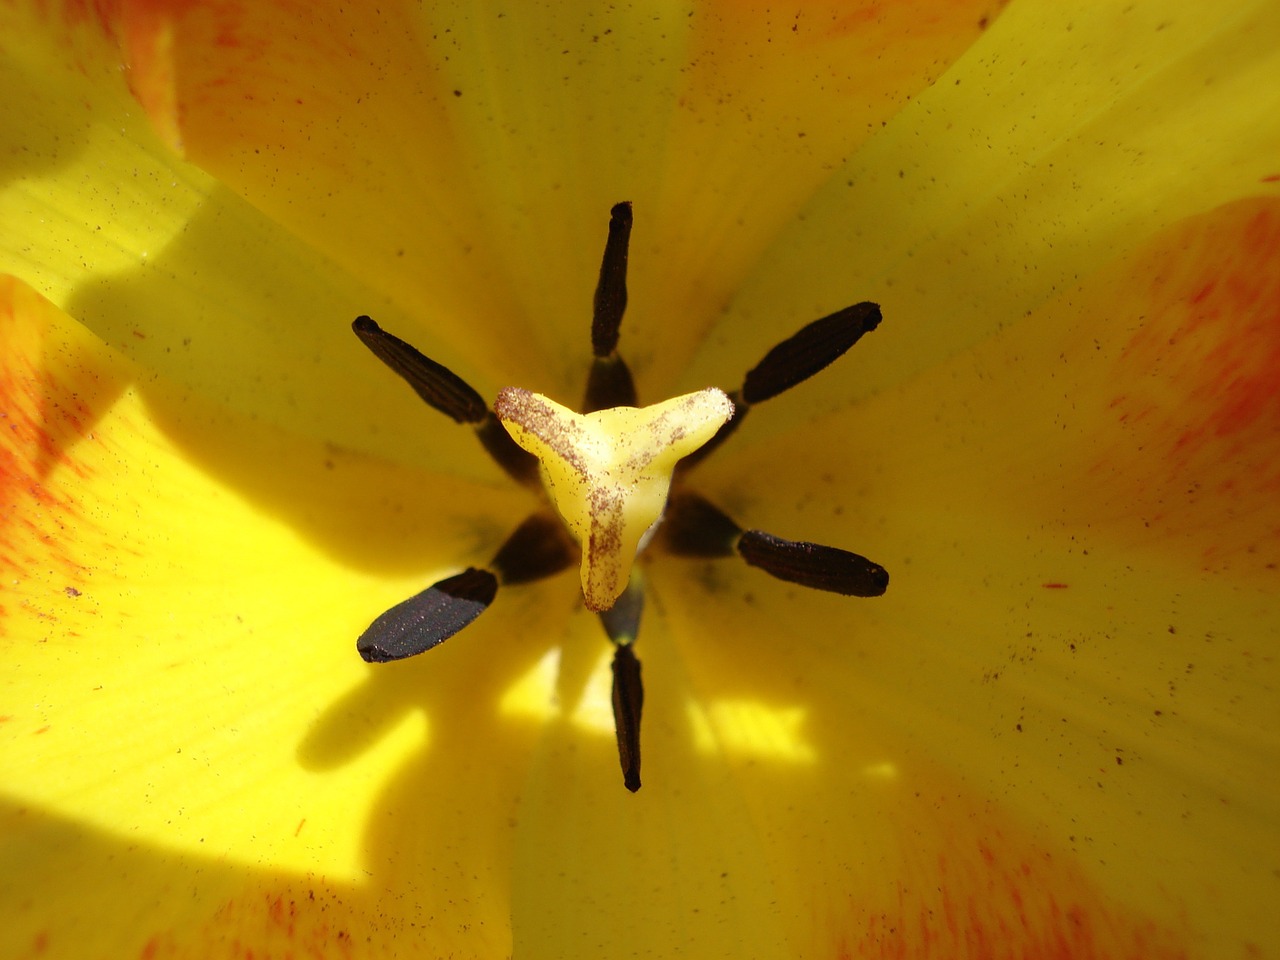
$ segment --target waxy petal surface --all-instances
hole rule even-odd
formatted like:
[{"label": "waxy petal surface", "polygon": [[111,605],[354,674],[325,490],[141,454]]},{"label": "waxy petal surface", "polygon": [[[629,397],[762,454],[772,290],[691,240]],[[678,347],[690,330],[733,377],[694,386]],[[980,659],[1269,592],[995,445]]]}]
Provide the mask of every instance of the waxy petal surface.
[{"label": "waxy petal surface", "polygon": [[[0,267],[27,280],[3,284],[4,639],[0,954],[18,956],[672,956],[1265,956],[1274,953],[1275,757],[1276,408],[1273,381],[1280,20],[1275,3],[1095,5],[1020,0],[996,18],[986,4],[807,5],[799,17],[725,3],[590,7],[148,3],[0,5],[8,178],[0,190]],[[770,345],[830,309],[873,298],[887,319],[871,345],[761,411],[696,477],[741,523],[863,550],[893,571],[889,594],[870,603],[810,594],[739,567],[662,558],[645,569],[653,588],[636,648],[646,668],[645,788],[633,797],[617,784],[605,643],[596,617],[575,609],[571,576],[508,592],[456,643],[392,670],[360,664],[353,641],[372,614],[492,552],[530,507],[460,432],[423,409],[349,338],[350,317],[371,311],[489,395],[512,382],[574,403],[588,363],[587,327],[604,211],[623,198],[637,204],[631,306],[620,343],[646,400],[738,379]]]},{"label": "waxy petal surface", "polygon": [[[409,392],[381,375],[380,364],[368,357],[352,363],[350,319],[374,309],[390,327],[414,327],[379,288],[361,283],[312,244],[256,210],[211,175],[178,158],[149,127],[128,87],[135,74],[122,69],[122,53],[96,20],[4,3],[0,8],[0,76],[10,92],[0,138],[7,159],[0,195],[0,270],[20,276],[113,347],[144,366],[221,404],[299,434],[404,461],[498,480],[498,473],[464,433],[441,430],[429,445],[421,437],[438,422]],[[418,338],[422,348],[440,353],[439,342],[429,329]],[[490,391],[497,388],[461,366],[460,371]]]},{"label": "waxy petal surface", "polygon": [[586,354],[566,359],[566,344],[581,345],[597,266],[600,211],[625,198],[645,211],[645,257],[634,257],[633,302],[623,341],[655,396],[661,395],[772,237],[824,180],[909,99],[935,80],[994,20],[999,2],[811,3],[793,16],[761,4],[664,2],[605,7],[583,2],[515,6],[481,3],[386,4],[190,3],[178,1],[129,5],[118,24],[140,96],[160,130],[175,130],[186,156],[402,308],[420,329],[449,336],[465,364],[569,402],[580,391]]},{"label": "waxy petal surface", "polygon": [[[791,681],[819,716],[868,715],[910,741],[909,754],[959,768],[969,789],[1044,827],[1054,846],[1069,849],[1104,900],[1187,938],[1191,955],[1266,954],[1277,887],[1267,852],[1280,844],[1280,797],[1275,782],[1277,662],[1274,652],[1280,541],[1280,383],[1272,373],[1280,329],[1280,199],[1254,199],[1230,204],[1171,228],[971,352],[810,428],[706,467],[732,478],[741,521],[800,535],[813,531],[864,547],[895,572],[890,591],[873,606],[846,613],[826,597],[782,596],[749,570],[710,584],[717,623],[729,615],[720,606],[754,606],[751,616],[778,625],[776,635],[740,655]],[[825,695],[814,686],[842,658],[850,673]],[[810,478],[789,497],[779,493],[795,475]]]},{"label": "waxy petal surface", "polygon": [[[467,941],[478,956],[507,950],[508,827],[532,730],[507,729],[509,757],[494,737],[484,763],[476,764],[466,738],[495,722],[483,664],[504,647],[501,638],[451,682],[447,662],[434,657],[428,672],[376,673],[355,654],[354,639],[368,617],[470,558],[474,561],[520,517],[523,505],[511,494],[388,465],[249,421],[141,371],[22,284],[7,278],[0,289],[6,351],[0,371],[4,417],[0,440],[0,560],[4,567],[0,750],[4,771],[0,887],[6,908],[0,950],[4,956],[232,955],[243,949],[270,954],[365,937],[384,888],[396,889],[420,910],[446,915],[449,902],[472,901],[465,924],[482,928],[478,938],[436,929],[430,951]],[[509,606],[537,636],[549,633],[532,592]],[[425,801],[440,831],[400,833],[397,821],[416,820]],[[465,695],[451,717],[440,712],[440,684]],[[366,949],[384,953],[398,933],[391,928]],[[314,893],[323,912],[298,910]],[[511,670],[536,650],[505,658]]]}]

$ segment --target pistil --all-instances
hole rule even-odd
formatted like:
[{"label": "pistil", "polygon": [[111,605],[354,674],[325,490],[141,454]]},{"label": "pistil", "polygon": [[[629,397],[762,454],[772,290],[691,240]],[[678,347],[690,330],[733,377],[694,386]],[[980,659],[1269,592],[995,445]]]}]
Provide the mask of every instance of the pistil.
[{"label": "pistil", "polygon": [[498,395],[494,411],[518,445],[539,459],[547,493],[582,548],[580,579],[587,608],[597,612],[609,609],[626,588],[633,562],[646,534],[662,517],[676,463],[710,439],[733,414],[733,404],[720,389],[710,388],[643,408],[619,406],[581,415],[543,396],[520,388],[505,388]]}]

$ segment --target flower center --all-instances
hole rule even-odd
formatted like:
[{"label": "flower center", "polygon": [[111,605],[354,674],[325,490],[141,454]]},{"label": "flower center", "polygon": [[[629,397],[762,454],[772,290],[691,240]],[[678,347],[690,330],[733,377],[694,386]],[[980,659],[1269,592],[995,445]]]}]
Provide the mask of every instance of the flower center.
[{"label": "flower center", "polygon": [[581,415],[543,396],[523,389],[510,387],[500,391],[493,410],[518,445],[538,458],[545,488],[563,520],[582,547],[580,578],[586,606],[595,612],[610,609],[627,586],[634,559],[663,515],[676,462],[709,441],[732,416],[735,408],[723,390],[710,388],[646,407],[618,406]]},{"label": "flower center", "polygon": [[466,381],[361,315],[352,324],[362,342],[410,385],[426,403],[461,424],[470,424],[487,453],[517,482],[533,485],[538,474],[563,523],[543,507],[526,519],[503,543],[486,567],[472,567],[437,582],[378,616],[357,640],[357,650],[368,663],[397,660],[423,653],[464,629],[493,602],[499,589],[547,577],[567,568],[580,556],[580,582],[586,605],[596,613],[613,648],[613,703],[619,758],[626,789],[640,789],[640,724],[644,696],[640,662],[633,650],[644,605],[644,578],[632,570],[636,556],[663,520],[660,544],[673,555],[736,558],[777,579],[847,596],[872,597],[885,593],[889,575],[879,564],[846,550],[744,528],[713,504],[684,487],[667,507],[674,470],[687,470],[727,438],[751,408],[795,386],[827,367],[881,322],[878,304],[859,302],[810,323],[769,350],[730,395],[713,387],[647,407],[637,407],[634,381],[616,346],[627,301],[626,272],[632,217],[629,202],[614,205],[593,306],[592,361],[581,415],[527,389],[502,389],[492,409]]}]

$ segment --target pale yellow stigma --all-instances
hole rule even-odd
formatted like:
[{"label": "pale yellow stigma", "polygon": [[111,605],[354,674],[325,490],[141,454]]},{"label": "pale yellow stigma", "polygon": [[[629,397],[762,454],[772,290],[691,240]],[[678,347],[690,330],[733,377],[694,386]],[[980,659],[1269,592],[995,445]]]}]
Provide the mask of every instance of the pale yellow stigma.
[{"label": "pale yellow stigma", "polygon": [[540,459],[544,483],[556,508],[583,548],[580,575],[585,604],[594,611],[609,609],[626,588],[634,560],[646,534],[662,518],[676,462],[708,442],[735,411],[727,394],[713,387],[647,407],[616,407],[581,415],[545,397],[517,387],[501,390],[493,409],[517,444]]}]

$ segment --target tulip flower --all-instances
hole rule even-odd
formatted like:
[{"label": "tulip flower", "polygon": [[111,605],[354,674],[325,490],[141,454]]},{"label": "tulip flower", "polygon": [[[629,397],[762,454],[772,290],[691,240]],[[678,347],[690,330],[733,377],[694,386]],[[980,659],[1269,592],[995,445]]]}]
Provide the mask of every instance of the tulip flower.
[{"label": "tulip flower", "polygon": [[[1048,1],[761,5],[64,3],[1,2],[0,487],[0,957],[1259,957],[1275,955],[1280,805],[1276,638],[1280,599],[1280,10],[1274,2],[1063,5]],[[585,431],[584,387],[599,366],[625,362],[641,410],[693,395],[710,410],[796,330],[861,302],[878,304],[880,325],[838,360],[762,404],[698,463],[676,468],[665,519],[646,547],[578,566],[591,525],[531,474],[517,482],[472,435],[415,396],[351,331],[362,316],[448,370],[516,426],[531,405]],[[864,600],[778,578],[740,554],[693,556],[670,531],[687,527],[829,545],[873,558],[892,578],[884,595]],[[421,656],[367,663],[356,644],[381,614],[470,568],[503,575],[480,615]],[[624,200],[635,214],[617,347],[593,344],[591,315],[609,209]],[[643,663],[643,790],[624,790],[614,662]],[[550,541],[573,559],[528,582],[506,574]],[[636,422],[624,413],[588,421],[625,446]],[[499,553],[531,515],[549,518],[512,554]],[[643,582],[643,616],[608,619]]]}]

